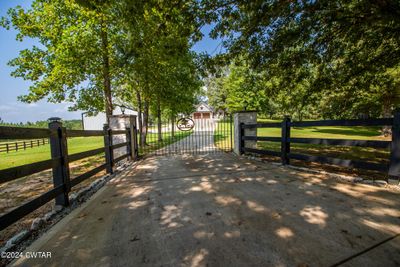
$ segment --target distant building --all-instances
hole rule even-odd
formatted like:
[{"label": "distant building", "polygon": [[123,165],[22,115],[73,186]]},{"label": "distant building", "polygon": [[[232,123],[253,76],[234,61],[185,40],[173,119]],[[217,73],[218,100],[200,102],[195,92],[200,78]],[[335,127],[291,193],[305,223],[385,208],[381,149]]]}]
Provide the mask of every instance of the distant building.
[{"label": "distant building", "polygon": [[194,119],[208,119],[212,118],[216,119],[220,119],[225,117],[226,113],[223,109],[220,109],[216,110],[204,102],[201,102],[201,103],[195,106],[196,111],[192,113],[191,117]]},{"label": "distant building", "polygon": [[210,106],[203,102],[202,102],[195,107],[196,108],[195,112],[192,113],[192,118],[195,119],[208,119],[213,118],[213,114],[214,114],[213,110]]},{"label": "distant building", "polygon": [[[86,130],[101,130],[103,129],[103,125],[107,122],[106,115],[105,113],[101,112],[94,116],[89,116],[85,113],[82,114],[82,121],[83,129]],[[116,106],[113,112],[113,115],[118,115],[123,114],[122,109],[118,106]],[[129,109],[125,109],[124,114],[129,115],[138,115],[138,112]],[[137,120],[137,124],[138,126],[138,122]]]}]

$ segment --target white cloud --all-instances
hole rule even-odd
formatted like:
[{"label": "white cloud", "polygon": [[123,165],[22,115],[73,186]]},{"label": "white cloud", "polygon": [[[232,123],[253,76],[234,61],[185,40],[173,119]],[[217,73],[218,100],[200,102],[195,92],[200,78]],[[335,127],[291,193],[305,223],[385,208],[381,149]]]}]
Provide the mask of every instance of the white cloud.
[{"label": "white cloud", "polygon": [[32,108],[36,107],[39,105],[36,103],[29,103],[27,106],[27,107]]},{"label": "white cloud", "polygon": [[5,105],[0,105],[0,116],[4,121],[11,122],[24,122],[29,121],[33,122],[39,120],[46,120],[50,117],[56,116],[65,119],[80,119],[80,112],[69,112],[67,108],[71,106],[71,103],[60,103],[58,104],[48,103],[45,101],[39,101],[41,102],[27,104],[18,102],[12,103],[8,103]]},{"label": "white cloud", "polygon": [[15,111],[18,109],[14,106],[6,105],[0,105],[0,111],[6,112]]}]

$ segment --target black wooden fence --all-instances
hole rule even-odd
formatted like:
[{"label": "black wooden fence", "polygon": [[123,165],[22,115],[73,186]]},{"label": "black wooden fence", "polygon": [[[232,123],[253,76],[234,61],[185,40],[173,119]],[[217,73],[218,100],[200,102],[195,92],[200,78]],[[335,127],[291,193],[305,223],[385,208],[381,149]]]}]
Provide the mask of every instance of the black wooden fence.
[{"label": "black wooden fence", "polygon": [[30,140],[26,140],[11,142],[4,143],[0,143],[0,152],[4,152],[8,153],[14,151],[18,151],[25,150],[28,148],[32,148],[44,145],[49,144],[49,139],[45,138],[41,138],[43,139]]},{"label": "black wooden fence", "polygon": [[[99,172],[105,169],[109,174],[113,173],[113,168],[116,163],[126,158],[134,160],[138,157],[137,136],[136,128],[117,131],[112,131],[106,124],[103,131],[67,130],[63,127],[61,122],[55,119],[49,123],[49,129],[26,128],[14,127],[0,127],[0,139],[21,139],[44,138],[50,138],[51,159],[11,168],[0,170],[0,184],[8,182],[36,173],[49,169],[52,169],[54,187],[53,189],[18,207],[5,214],[0,217],[0,230],[4,229],[55,198],[56,205],[69,206],[69,194],[72,188],[87,179]],[[67,143],[67,137],[88,137],[91,136],[104,136],[104,147],[73,154],[68,154]],[[105,162],[97,167],[70,180],[70,174],[69,163],[99,154],[105,153]],[[126,142],[113,144],[112,135],[126,135]],[[114,149],[126,147],[126,153],[114,159]]]},{"label": "black wooden fence", "polygon": [[[281,161],[283,165],[290,164],[291,159],[313,162],[324,163],[346,167],[385,172],[390,176],[395,177],[400,177],[400,112],[396,112],[394,118],[371,119],[353,120],[329,120],[315,121],[293,122],[287,117],[280,123],[240,124],[240,153],[253,153],[281,157]],[[294,138],[290,136],[291,127],[314,127],[317,126],[392,126],[392,141],[380,141],[337,139],[301,138]],[[384,148],[390,149],[390,160],[389,164],[380,164],[363,161],[334,158],[330,157],[291,153],[291,143],[314,144],[336,146],[356,146],[361,147]],[[281,137],[249,136],[245,136],[245,129],[253,129],[256,128],[281,128]],[[264,150],[255,148],[245,147],[245,140],[258,141],[281,142],[281,151]]]}]

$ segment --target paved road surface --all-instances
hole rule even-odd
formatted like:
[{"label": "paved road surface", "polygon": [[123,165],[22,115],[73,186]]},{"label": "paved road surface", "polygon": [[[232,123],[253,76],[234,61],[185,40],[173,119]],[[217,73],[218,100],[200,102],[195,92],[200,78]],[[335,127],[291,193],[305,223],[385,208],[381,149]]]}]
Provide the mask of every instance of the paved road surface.
[{"label": "paved road surface", "polygon": [[[384,188],[344,183],[339,183],[322,175],[310,174],[263,163],[253,162],[226,154],[197,156],[174,156],[149,158],[136,168],[113,180],[96,194],[85,204],[74,211],[33,244],[27,251],[52,251],[52,258],[23,260],[16,262],[15,266],[210,266],[329,266],[400,232],[399,193],[391,192]],[[400,266],[400,238],[396,238],[348,262],[342,266]]]},{"label": "paved road surface", "polygon": [[194,119],[195,125],[194,132],[190,135],[170,145],[164,147],[153,153],[156,154],[167,154],[171,153],[178,154],[186,154],[202,153],[200,154],[208,153],[219,152],[219,149],[215,146],[214,139],[214,132],[216,128],[216,124],[217,122],[213,119]]}]

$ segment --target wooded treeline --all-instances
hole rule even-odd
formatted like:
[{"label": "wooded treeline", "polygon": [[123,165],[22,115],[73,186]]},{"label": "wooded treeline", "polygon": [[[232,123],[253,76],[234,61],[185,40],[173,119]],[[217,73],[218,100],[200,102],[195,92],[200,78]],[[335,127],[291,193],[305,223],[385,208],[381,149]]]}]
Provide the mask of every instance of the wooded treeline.
[{"label": "wooded treeline", "polygon": [[228,49],[226,53],[213,58],[214,67],[218,66],[208,80],[210,90],[208,94],[211,105],[223,107],[233,110],[252,109],[258,110],[268,116],[281,117],[287,114],[297,120],[308,118],[323,118],[390,117],[394,109],[400,107],[400,2],[391,0],[375,1],[362,0],[352,1],[339,0],[295,1],[280,1],[202,0],[204,16],[208,23],[216,23],[211,36],[224,38],[223,44]]},{"label": "wooded treeline", "polygon": [[[29,121],[24,123],[22,122],[17,123],[5,122],[0,118],[0,126],[20,127],[33,128],[48,128],[49,121],[41,121],[31,122]],[[64,127],[69,130],[82,130],[82,121],[80,120],[63,120],[63,127]]]},{"label": "wooded treeline", "polygon": [[[42,45],[21,51],[19,57],[9,62],[14,69],[11,75],[33,81],[28,94],[19,99],[31,103],[45,98],[52,102],[68,101],[74,103],[70,110],[103,111],[110,115],[115,104],[126,105],[144,114],[140,121],[141,145],[145,143],[150,114],[157,119],[161,130],[161,118],[173,119],[179,114],[190,113],[200,94],[202,85],[206,85],[209,104],[216,109],[223,109],[229,112],[246,109],[257,110],[270,118],[289,115],[295,119],[324,118],[387,117],[400,105],[400,2],[393,0],[372,1],[364,0],[271,1],[253,0],[203,0],[199,1],[179,0],[161,1],[113,0],[34,0],[30,9],[14,8],[9,10],[8,16],[2,19],[2,25],[7,28],[12,27],[19,31],[17,39],[36,38]],[[201,27],[208,24],[214,26],[210,37],[222,39],[223,52],[216,55],[195,54],[191,47],[202,38]]]}]

